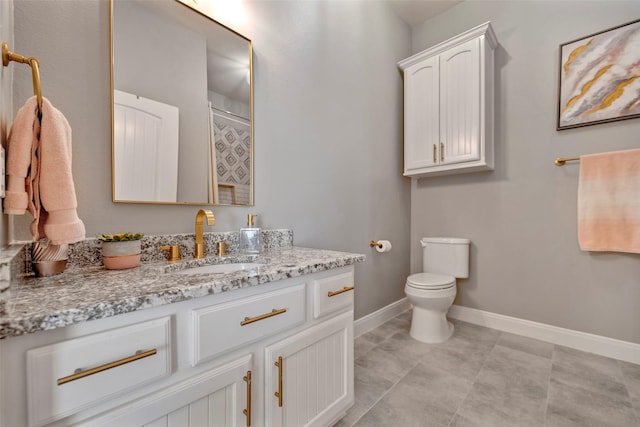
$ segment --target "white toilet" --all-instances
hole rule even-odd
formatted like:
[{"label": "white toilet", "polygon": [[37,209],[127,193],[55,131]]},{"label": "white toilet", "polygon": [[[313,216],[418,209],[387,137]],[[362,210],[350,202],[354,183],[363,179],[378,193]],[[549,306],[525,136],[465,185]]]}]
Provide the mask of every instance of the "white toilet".
[{"label": "white toilet", "polygon": [[462,238],[422,238],[421,243],[423,247],[423,272],[412,275],[408,277],[405,288],[405,293],[413,308],[413,312],[410,331],[410,336],[421,342],[432,343],[444,342],[452,335],[454,327],[446,318],[447,311],[451,307],[456,295],[456,278],[467,278],[469,274],[469,254],[470,240]]}]

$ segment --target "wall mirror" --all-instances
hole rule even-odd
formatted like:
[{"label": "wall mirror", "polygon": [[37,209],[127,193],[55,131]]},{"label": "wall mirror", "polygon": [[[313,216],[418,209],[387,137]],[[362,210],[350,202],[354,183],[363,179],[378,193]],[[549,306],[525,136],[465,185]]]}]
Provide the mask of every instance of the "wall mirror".
[{"label": "wall mirror", "polygon": [[177,0],[111,0],[112,156],[112,193],[114,202],[130,203],[216,205],[253,205],[253,147],[252,44],[250,40]]}]

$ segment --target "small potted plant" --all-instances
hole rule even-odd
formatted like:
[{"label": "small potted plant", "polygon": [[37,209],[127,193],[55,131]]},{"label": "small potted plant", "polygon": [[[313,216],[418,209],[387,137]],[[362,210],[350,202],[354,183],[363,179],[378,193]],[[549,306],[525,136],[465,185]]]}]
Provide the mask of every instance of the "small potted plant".
[{"label": "small potted plant", "polygon": [[98,234],[96,238],[102,242],[102,249],[103,263],[106,269],[125,269],[137,267],[140,263],[141,247],[141,240],[145,235],[142,233],[122,233],[118,234]]}]

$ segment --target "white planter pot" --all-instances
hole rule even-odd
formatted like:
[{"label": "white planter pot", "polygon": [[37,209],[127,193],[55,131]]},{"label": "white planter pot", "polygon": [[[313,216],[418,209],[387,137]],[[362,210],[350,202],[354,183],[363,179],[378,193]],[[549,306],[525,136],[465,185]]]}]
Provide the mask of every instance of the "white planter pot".
[{"label": "white planter pot", "polygon": [[124,269],[137,267],[140,263],[141,245],[141,240],[130,240],[132,241],[109,242],[102,242],[103,263],[106,269]]}]

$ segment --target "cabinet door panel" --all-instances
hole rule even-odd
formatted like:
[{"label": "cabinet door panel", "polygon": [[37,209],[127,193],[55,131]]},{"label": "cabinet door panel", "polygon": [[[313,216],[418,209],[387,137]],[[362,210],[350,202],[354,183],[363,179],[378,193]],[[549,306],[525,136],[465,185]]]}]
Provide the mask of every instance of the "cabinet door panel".
[{"label": "cabinet door panel", "polygon": [[244,378],[248,371],[252,369],[252,355],[246,355],[234,361],[210,370],[107,413],[78,424],[79,426],[106,427],[116,426],[121,427],[236,427],[246,425],[246,418],[243,411],[247,406],[247,385]]},{"label": "cabinet door panel", "polygon": [[[265,393],[265,425],[298,427],[307,426],[324,426],[333,421],[346,410],[353,401],[353,312],[347,312],[266,348]],[[282,389],[279,389],[279,369],[273,364],[282,356]],[[283,407],[278,407],[278,398],[274,396],[274,392],[281,392],[283,397]]]},{"label": "cabinet door panel", "polygon": [[405,171],[410,171],[416,169],[437,165],[437,155],[434,159],[433,147],[438,145],[440,141],[439,136],[439,58],[437,56],[405,69]]},{"label": "cabinet door panel", "polygon": [[455,163],[476,160],[480,157],[480,82],[479,39],[473,39],[449,50],[441,55],[440,69],[441,89],[441,106],[440,123],[441,137],[445,152],[441,155],[442,163]]}]

